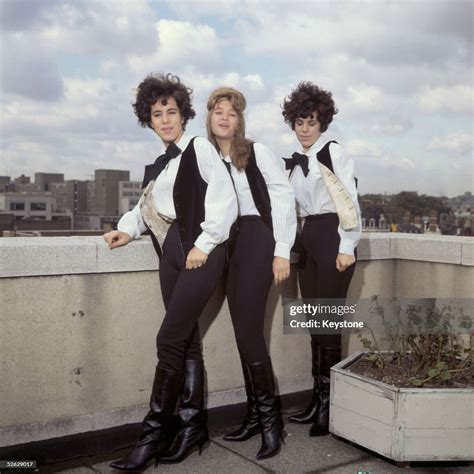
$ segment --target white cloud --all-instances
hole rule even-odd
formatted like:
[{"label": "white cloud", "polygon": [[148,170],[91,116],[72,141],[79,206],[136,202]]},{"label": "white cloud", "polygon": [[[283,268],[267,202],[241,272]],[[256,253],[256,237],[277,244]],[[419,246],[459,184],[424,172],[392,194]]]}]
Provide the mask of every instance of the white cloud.
[{"label": "white cloud", "polygon": [[131,69],[137,73],[144,74],[154,71],[167,71],[180,69],[185,67],[199,66],[200,69],[215,63],[219,60],[220,54],[219,40],[215,30],[207,25],[195,24],[188,22],[169,20],[160,20],[156,25],[156,33],[148,39],[155,45],[155,51],[148,55],[131,55],[128,61]]},{"label": "white cloud", "polygon": [[412,119],[404,116],[402,111],[397,110],[398,114],[383,114],[385,116],[378,119],[370,128],[370,132],[375,135],[380,136],[397,136],[402,134],[409,130],[413,127]]},{"label": "white cloud", "polygon": [[472,6],[467,2],[438,2],[435,8],[428,9],[425,1],[412,1],[409,10],[404,2],[339,2],[336,7],[333,2],[319,2],[315,4],[304,2],[292,5],[286,2],[261,3],[247,2],[243,8],[247,14],[236,23],[242,38],[242,43],[249,55],[283,55],[293,61],[314,60],[324,56],[342,53],[348,54],[356,60],[387,65],[396,64],[400,66],[425,64],[438,65],[448,58],[469,60],[469,50],[459,46],[469,44],[472,34]]},{"label": "white cloud", "polygon": [[473,112],[474,90],[472,86],[462,85],[454,85],[456,86],[435,87],[427,86],[424,90],[419,98],[419,103],[422,109],[429,112],[441,111],[464,112]]},{"label": "white cloud", "polygon": [[384,93],[377,87],[365,84],[360,84],[360,85],[348,87],[348,94],[349,98],[346,105],[355,109],[369,111],[384,109]]},{"label": "white cloud", "polygon": [[458,132],[442,137],[434,137],[429,144],[428,149],[437,151],[448,152],[456,154],[464,154],[470,152],[472,157],[474,142],[474,138],[473,134],[464,132]]},{"label": "white cloud", "polygon": [[194,19],[198,17],[211,16],[228,19],[236,16],[242,11],[242,7],[246,2],[243,0],[207,0],[203,1],[199,0],[188,0],[184,1],[166,0],[169,8],[176,12],[179,17],[185,19]]},{"label": "white cloud", "polygon": [[112,81],[101,78],[91,79],[65,78],[65,97],[67,100],[82,101],[90,99],[100,99],[104,97],[104,94],[110,94],[112,89]]},{"label": "white cloud", "polygon": [[[53,2],[54,6],[43,11],[43,22],[37,31],[38,39],[47,49],[66,51],[78,54],[98,54],[111,53],[118,56],[122,56],[133,51],[140,51],[144,53],[150,50],[150,38],[153,33],[153,25],[149,20],[153,15],[153,11],[149,3],[145,0],[137,0],[131,1],[121,0],[97,2],[93,0],[69,1]],[[22,2],[18,2],[20,8]]]},{"label": "white cloud", "polygon": [[381,156],[382,151],[378,145],[364,140],[358,139],[353,139],[348,142],[345,148],[349,155],[356,158],[376,158]]}]

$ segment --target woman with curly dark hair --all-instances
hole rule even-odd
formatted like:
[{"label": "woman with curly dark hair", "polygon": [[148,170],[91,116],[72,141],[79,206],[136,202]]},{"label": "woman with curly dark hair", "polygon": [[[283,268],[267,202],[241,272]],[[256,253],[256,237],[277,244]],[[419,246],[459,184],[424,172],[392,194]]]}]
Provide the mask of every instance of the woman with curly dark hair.
[{"label": "woman with curly dark hair", "polygon": [[[301,146],[301,151],[293,154],[291,159],[285,159],[290,181],[295,192],[299,222],[303,229],[297,239],[300,257],[305,257],[304,262],[300,262],[299,279],[302,298],[345,299],[355,266],[355,250],[360,238],[360,212],[358,203],[353,161],[343,151],[340,145],[325,134],[337,111],[331,92],[326,91],[309,82],[301,82],[284,101],[282,114],[286,123],[290,125]],[[329,411],[330,367],[341,360],[341,334],[311,334],[312,370],[314,382],[311,402],[305,410],[290,417],[290,421],[298,423],[311,423],[310,436],[320,436],[328,433]]]},{"label": "woman with curly dark hair", "polygon": [[207,130],[209,139],[219,152],[233,179],[239,206],[239,217],[231,240],[229,265],[226,288],[227,298],[242,366],[247,396],[247,414],[240,429],[223,437],[227,441],[244,441],[260,433],[262,438],[262,444],[256,459],[264,459],[275,455],[279,452],[283,435],[283,425],[271,361],[264,338],[264,319],[266,303],[272,280],[277,284],[288,278],[290,270],[289,255],[296,231],[296,219],[294,193],[286,178],[282,164],[268,148],[260,143],[253,143],[245,137],[245,122],[244,113],[246,101],[242,93],[233,88],[223,87],[212,92],[208,100]]},{"label": "woman with curly dark hair", "polygon": [[[237,204],[232,182],[214,147],[205,138],[188,136],[184,131],[187,121],[195,116],[191,103],[191,92],[175,75],[149,75],[138,87],[134,110],[140,124],[153,130],[160,138],[166,150],[153,164],[146,166],[143,184],[144,191],[137,206],[119,219],[118,230],[103,235],[111,249],[124,245],[149,230],[160,261],[160,284],[166,313],[156,339],[158,359],[150,401],[150,409],[143,422],[143,431],[131,452],[125,458],[110,464],[115,468],[125,470],[142,470],[154,457],[157,462],[170,463],[179,462],[195,449],[201,450],[208,438],[203,402],[204,369],[199,335],[198,318],[221,278],[225,269],[226,253],[225,243],[231,226],[237,216]],[[177,434],[172,422],[178,398],[178,415],[180,422]]]}]

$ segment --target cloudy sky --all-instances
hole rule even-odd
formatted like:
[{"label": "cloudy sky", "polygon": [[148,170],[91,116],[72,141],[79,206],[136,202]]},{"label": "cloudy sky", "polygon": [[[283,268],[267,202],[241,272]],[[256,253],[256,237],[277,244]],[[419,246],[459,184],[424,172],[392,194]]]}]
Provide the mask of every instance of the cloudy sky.
[{"label": "cloudy sky", "polygon": [[198,116],[187,126],[190,133],[204,135],[205,103],[209,92],[217,86],[230,85],[241,89],[248,98],[247,126],[249,138],[268,144],[278,155],[290,155],[296,148],[295,138],[281,118],[281,102],[300,80],[309,80],[332,91],[340,111],[329,131],[355,160],[360,193],[411,190],[429,194],[455,196],[473,188],[473,2],[469,0],[327,1],[237,1],[57,0],[1,0],[1,132],[0,175],[32,175],[37,171],[65,173],[66,179],[87,179],[98,168],[129,169],[132,179],[141,180],[143,167],[160,153],[160,143],[150,130],[139,128],[131,109],[135,87],[149,72],[173,72],[194,90],[194,104]]}]

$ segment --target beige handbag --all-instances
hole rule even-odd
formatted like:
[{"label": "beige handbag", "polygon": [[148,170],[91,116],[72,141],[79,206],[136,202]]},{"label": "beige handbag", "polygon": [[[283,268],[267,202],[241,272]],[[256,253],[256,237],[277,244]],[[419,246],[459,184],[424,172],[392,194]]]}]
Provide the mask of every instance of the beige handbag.
[{"label": "beige handbag", "polygon": [[139,206],[142,217],[144,221],[150,229],[156,238],[161,248],[165,238],[171,224],[171,222],[167,220],[158,213],[155,205],[152,191],[155,181],[151,180],[146,187],[142,194],[139,201]]},{"label": "beige handbag", "polygon": [[336,211],[339,218],[339,224],[342,229],[347,230],[354,228],[358,226],[358,220],[356,207],[349,194],[342,183],[332,171],[318,160],[319,168],[329,194],[336,208]]}]

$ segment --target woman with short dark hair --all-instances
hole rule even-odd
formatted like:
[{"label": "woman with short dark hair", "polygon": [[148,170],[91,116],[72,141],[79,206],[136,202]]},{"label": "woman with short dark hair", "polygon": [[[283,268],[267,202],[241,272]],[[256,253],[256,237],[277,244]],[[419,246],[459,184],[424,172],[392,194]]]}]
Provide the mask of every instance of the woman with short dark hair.
[{"label": "woman with short dark hair", "polygon": [[[301,235],[297,238],[300,256],[305,255],[306,260],[300,263],[299,279],[302,298],[345,299],[355,266],[355,250],[359,240],[361,229],[353,160],[344,153],[340,145],[325,134],[337,110],[331,93],[309,82],[301,82],[284,101],[282,114],[286,123],[290,125],[301,146],[300,152],[294,153],[291,159],[285,159],[290,182],[295,192],[298,218],[303,226]],[[308,407],[302,412],[290,417],[290,421],[300,423],[313,423],[310,432],[311,437],[328,434],[329,411],[330,368],[341,360],[341,334],[328,334],[311,334],[312,370],[314,381],[312,398]]]},{"label": "woman with short dark hair", "polygon": [[262,437],[262,445],[256,457],[260,460],[276,455],[280,449],[283,436],[283,423],[281,418],[279,401],[276,391],[272,365],[263,334],[265,309],[272,280],[279,284],[289,276],[290,268],[289,257],[296,230],[296,220],[294,194],[286,178],[281,161],[262,143],[253,143],[245,137],[245,114],[246,100],[242,93],[235,89],[224,87],[213,91],[208,100],[207,130],[209,139],[219,152],[233,179],[239,206],[239,215],[234,234],[231,238],[229,266],[227,280],[226,293],[243,370],[247,399],[247,413],[241,428],[223,437],[227,441],[244,441],[259,433]]},{"label": "woman with short dark hair", "polygon": [[[125,470],[142,470],[154,457],[157,462],[172,463],[181,461],[193,450],[202,449],[208,438],[203,402],[204,372],[199,334],[198,319],[224,272],[226,261],[225,243],[231,226],[237,215],[237,202],[231,179],[213,147],[205,138],[188,136],[184,131],[187,121],[195,116],[191,103],[191,91],[175,75],[149,75],[138,87],[134,110],[140,124],[151,129],[160,137],[166,150],[153,164],[146,166],[143,184],[144,191],[137,206],[119,219],[118,230],[103,235],[111,249],[124,245],[149,230],[160,261],[160,284],[166,313],[156,339],[158,359],[150,401],[150,409],[143,422],[143,431],[131,452],[125,458],[110,464],[115,468]],[[170,428],[178,398],[178,414],[180,422],[177,434]]]}]

